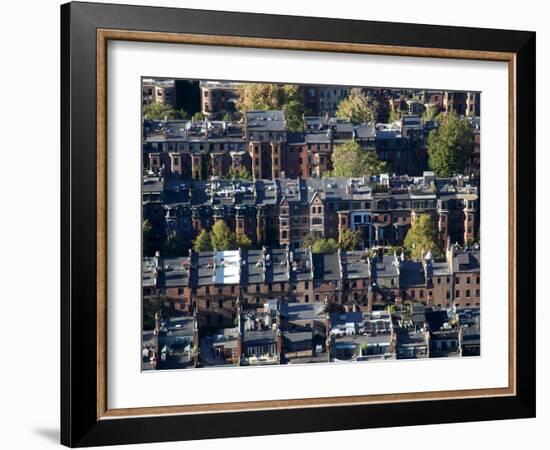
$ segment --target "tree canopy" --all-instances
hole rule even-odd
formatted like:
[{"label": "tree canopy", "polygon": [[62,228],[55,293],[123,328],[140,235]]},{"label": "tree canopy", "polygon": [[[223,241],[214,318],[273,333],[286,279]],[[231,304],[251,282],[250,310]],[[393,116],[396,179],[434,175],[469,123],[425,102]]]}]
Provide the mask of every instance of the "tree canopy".
[{"label": "tree canopy", "polygon": [[439,108],[435,105],[428,105],[423,113],[422,118],[425,122],[437,120],[440,113]]},{"label": "tree canopy", "polygon": [[379,102],[374,97],[364,95],[360,89],[352,89],[349,96],[340,102],[335,115],[339,118],[346,119],[354,123],[369,123],[376,122],[378,117],[380,106]]},{"label": "tree canopy", "polygon": [[237,109],[244,115],[246,111],[257,110],[267,110],[280,109],[284,111],[288,131],[303,131],[304,127],[303,118],[305,111],[303,103],[303,97],[297,85],[284,85],[269,83],[246,83],[240,87],[236,103]]},{"label": "tree canopy", "polygon": [[186,111],[182,110],[176,110],[172,105],[165,103],[158,103],[154,102],[143,106],[143,118],[149,120],[185,120],[189,118],[189,116]]},{"label": "tree canopy", "polygon": [[244,235],[237,236],[224,222],[220,220],[215,223],[210,233],[203,229],[197,236],[193,242],[193,250],[198,252],[205,251],[220,250],[218,251],[235,250],[239,248],[248,249],[252,247],[252,242],[248,236]]},{"label": "tree canopy", "polygon": [[335,239],[330,238],[328,239],[320,239],[314,242],[311,248],[312,253],[317,254],[327,254],[336,253],[338,250],[338,244]]},{"label": "tree canopy", "polygon": [[331,156],[333,169],[329,176],[340,177],[358,177],[376,175],[380,174],[386,170],[386,163],[378,158],[375,151],[363,149],[355,140],[348,143],[336,146]]},{"label": "tree canopy", "polygon": [[202,229],[195,239],[193,243],[193,250],[197,252],[206,251],[212,251],[213,249],[212,242],[212,238],[209,232],[204,229]]},{"label": "tree canopy", "polygon": [[153,252],[152,244],[151,240],[152,230],[152,226],[149,220],[145,219],[142,223],[142,246],[143,256],[152,256]]},{"label": "tree canopy", "polygon": [[323,238],[321,234],[317,232],[312,232],[307,235],[304,240],[304,246],[311,248],[312,253],[319,254],[328,254],[337,252],[339,247],[337,241],[331,238],[327,239]]},{"label": "tree canopy", "polygon": [[162,251],[163,255],[170,256],[174,257],[183,254],[183,248],[184,246],[181,238],[175,231],[171,231],[167,237],[164,243]]},{"label": "tree canopy", "polygon": [[235,234],[231,230],[222,220],[218,220],[213,226],[211,231],[212,245],[214,249],[219,250],[231,250],[236,248],[236,238]]},{"label": "tree canopy", "polygon": [[428,140],[428,145],[429,167],[440,177],[450,177],[457,173],[463,173],[467,166],[471,156],[473,148],[473,133],[472,128],[468,121],[464,118],[460,118],[453,110],[443,116],[438,130],[432,130],[429,135]]},{"label": "tree canopy", "polygon": [[403,114],[401,110],[392,110],[389,114],[388,118],[388,122],[391,123],[400,120]]},{"label": "tree canopy", "polygon": [[252,247],[252,243],[251,239],[247,236],[243,234],[241,235],[236,237],[236,243],[238,248],[244,249],[248,249]]},{"label": "tree canopy", "polygon": [[358,250],[361,244],[362,240],[362,236],[360,231],[354,231],[350,229],[345,229],[340,232],[339,237],[339,246],[342,250],[349,251]]},{"label": "tree canopy", "polygon": [[167,302],[166,297],[160,296],[156,298],[145,298],[143,301],[142,314],[143,320],[142,324],[144,330],[153,330],[155,327],[155,315],[158,313],[161,317],[165,317],[169,316],[174,313],[173,308],[169,302]]},{"label": "tree canopy", "polygon": [[247,168],[243,166],[241,169],[235,169],[237,170],[231,169],[230,171],[226,178],[228,179],[235,180],[251,180],[252,178],[251,174],[250,173]]},{"label": "tree canopy", "polygon": [[423,253],[430,251],[434,259],[437,259],[442,255],[438,245],[439,238],[438,235],[438,231],[431,217],[427,214],[423,214],[416,218],[405,236],[404,244],[404,248],[411,258],[418,260],[422,258]]}]

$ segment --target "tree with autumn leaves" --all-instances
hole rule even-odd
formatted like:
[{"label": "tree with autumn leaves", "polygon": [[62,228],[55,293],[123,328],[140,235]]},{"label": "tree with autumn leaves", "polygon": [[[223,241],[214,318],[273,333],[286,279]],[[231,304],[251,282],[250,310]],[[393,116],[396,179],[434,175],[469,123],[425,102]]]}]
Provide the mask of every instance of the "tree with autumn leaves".
[{"label": "tree with autumn leaves", "polygon": [[419,215],[421,216],[416,217],[406,235],[404,242],[404,248],[406,252],[412,259],[421,260],[424,254],[429,251],[434,259],[439,259],[441,256],[441,251],[438,244],[439,240],[438,230],[434,222],[430,216],[426,214]]},{"label": "tree with autumn leaves", "polygon": [[339,103],[336,113],[336,117],[343,119],[346,119],[353,123],[373,123],[378,121],[380,110],[380,103],[374,97],[366,95],[359,88],[355,88],[350,91],[350,95]]},{"label": "tree with autumn leaves", "polygon": [[303,98],[298,85],[266,83],[245,83],[239,88],[236,106],[244,117],[247,111],[260,110],[282,110],[285,114],[286,125],[288,131],[293,132],[304,131],[304,126],[303,117],[305,110],[303,103]]}]

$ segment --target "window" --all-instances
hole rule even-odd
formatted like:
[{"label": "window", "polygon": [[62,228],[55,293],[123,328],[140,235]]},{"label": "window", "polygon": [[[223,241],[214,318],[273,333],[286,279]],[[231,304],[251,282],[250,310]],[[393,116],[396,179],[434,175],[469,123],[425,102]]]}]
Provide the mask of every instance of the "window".
[{"label": "window", "polygon": [[446,292],[446,299],[450,299],[450,292],[448,289]]},{"label": "window", "polygon": [[209,286],[206,286],[205,289],[206,294],[210,294],[210,290]]},{"label": "window", "polygon": [[459,298],[460,296],[460,292],[461,291],[457,290],[455,292],[455,298]]},{"label": "window", "polygon": [[437,284],[440,284],[441,283],[441,279],[439,276],[437,279]]},{"label": "window", "polygon": [[458,276],[455,278],[455,282],[456,284],[460,284],[460,278]]},{"label": "window", "polygon": [[304,283],[304,288],[307,289],[309,288],[309,283],[310,282],[306,281]]},{"label": "window", "polygon": [[421,289],[419,292],[419,297],[422,298],[424,297],[424,291]]},{"label": "window", "polygon": [[178,295],[182,295],[184,293],[184,289],[182,288],[178,288]]},{"label": "window", "polygon": [[469,298],[470,296],[470,291],[468,288],[466,291],[466,297]]},{"label": "window", "polygon": [[479,284],[480,282],[480,278],[478,275],[476,278],[476,283]]},{"label": "window", "polygon": [[218,300],[218,308],[221,309],[223,308],[223,300]]},{"label": "window", "polygon": [[478,289],[476,289],[475,293],[476,291],[476,297],[479,297],[480,295],[480,290]]},{"label": "window", "polygon": [[467,277],[466,282],[468,284],[470,284],[471,280],[470,277]]},{"label": "window", "polygon": [[305,295],[305,298],[304,296],[305,303],[308,303],[309,301],[309,295]]}]

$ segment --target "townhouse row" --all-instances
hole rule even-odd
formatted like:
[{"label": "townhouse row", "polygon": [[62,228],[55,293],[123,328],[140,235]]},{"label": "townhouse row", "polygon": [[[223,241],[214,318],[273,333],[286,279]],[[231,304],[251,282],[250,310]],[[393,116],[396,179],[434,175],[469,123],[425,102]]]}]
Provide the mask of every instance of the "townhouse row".
[{"label": "townhouse row", "polygon": [[143,216],[152,225],[152,234],[148,237],[152,251],[160,249],[167,236],[174,232],[190,245],[201,230],[210,230],[216,221],[223,220],[237,236],[246,235],[255,246],[287,246],[293,249],[303,248],[308,235],[314,233],[317,237],[338,239],[342,232],[347,229],[360,232],[362,248],[402,244],[408,230],[416,218],[423,214],[430,215],[438,230],[440,244],[443,251],[448,240],[462,244],[470,243],[478,238],[479,222],[479,195],[475,180],[468,177],[436,178],[432,172],[426,172],[420,177],[382,175],[378,177],[364,178],[283,179],[247,181],[220,180],[182,182],[156,177],[144,177],[142,190]]}]

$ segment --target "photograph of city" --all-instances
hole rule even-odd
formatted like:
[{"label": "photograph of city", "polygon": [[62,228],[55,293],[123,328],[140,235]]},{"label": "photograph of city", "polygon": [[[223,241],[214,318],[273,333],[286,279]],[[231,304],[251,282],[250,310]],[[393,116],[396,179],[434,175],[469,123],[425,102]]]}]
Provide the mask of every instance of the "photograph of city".
[{"label": "photograph of city", "polygon": [[367,87],[200,80],[142,77],[142,113],[142,371],[321,363],[371,363],[390,360],[480,356],[480,93],[393,87]]}]

